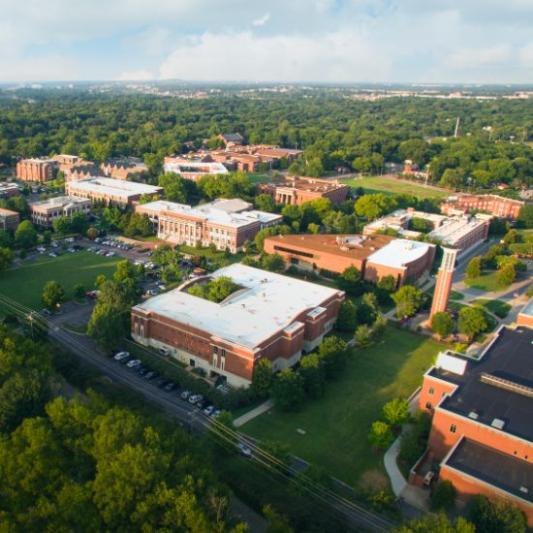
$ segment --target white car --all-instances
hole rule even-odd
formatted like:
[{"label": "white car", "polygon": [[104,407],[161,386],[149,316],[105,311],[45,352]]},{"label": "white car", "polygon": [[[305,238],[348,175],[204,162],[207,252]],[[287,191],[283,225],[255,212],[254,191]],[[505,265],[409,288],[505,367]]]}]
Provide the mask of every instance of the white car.
[{"label": "white car", "polygon": [[134,359],[126,363],[126,367],[132,369],[136,368],[141,365],[142,361],[138,359]]},{"label": "white car", "polygon": [[129,352],[123,351],[121,351],[114,355],[113,359],[117,361],[121,361],[129,357],[130,356]]},{"label": "white car", "polygon": [[106,255],[106,257],[113,257],[115,256],[115,252],[110,251],[110,253],[109,251]]},{"label": "white car", "polygon": [[237,445],[241,454],[248,458],[251,458],[252,456],[252,451],[250,447],[245,444],[241,442]]}]

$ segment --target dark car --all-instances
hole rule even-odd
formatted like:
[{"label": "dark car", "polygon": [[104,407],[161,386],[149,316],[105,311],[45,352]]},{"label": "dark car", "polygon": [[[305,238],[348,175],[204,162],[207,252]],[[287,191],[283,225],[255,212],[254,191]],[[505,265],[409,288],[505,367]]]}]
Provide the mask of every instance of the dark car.
[{"label": "dark car", "polygon": [[137,371],[139,375],[143,376],[148,373],[148,372],[152,370],[150,368],[143,365],[141,365],[137,370]]},{"label": "dark car", "polygon": [[161,378],[155,383],[158,388],[163,388],[170,382],[165,378]]},{"label": "dark car", "polygon": [[164,386],[164,390],[168,392],[170,392],[174,391],[177,387],[176,383],[170,381]]},{"label": "dark car", "polygon": [[154,370],[148,372],[144,375],[144,379],[148,380],[149,381],[158,377],[159,375],[160,374],[156,371],[152,371]]}]

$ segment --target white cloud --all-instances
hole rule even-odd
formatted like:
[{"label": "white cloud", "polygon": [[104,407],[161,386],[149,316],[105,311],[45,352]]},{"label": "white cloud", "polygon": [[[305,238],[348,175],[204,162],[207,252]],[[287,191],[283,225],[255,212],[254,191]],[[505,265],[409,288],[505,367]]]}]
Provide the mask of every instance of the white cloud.
[{"label": "white cloud", "polygon": [[207,32],[198,38],[188,39],[181,43],[160,66],[160,76],[165,79],[173,78],[203,81],[211,80],[242,81],[268,81],[272,80],[293,81],[303,80],[324,81],[387,80],[390,70],[390,62],[377,48],[373,47],[358,34],[346,31],[339,31],[324,35],[319,38],[306,35],[290,35],[256,36],[249,32],[212,34]]},{"label": "white cloud", "polygon": [[476,48],[467,48],[455,50],[446,60],[446,64],[452,67],[461,68],[484,67],[484,66],[497,65],[509,60],[511,57],[511,50],[510,46],[504,44],[490,47]]},{"label": "white cloud", "polygon": [[254,20],[253,19],[252,25],[256,27],[260,27],[265,25],[270,19],[270,13],[268,12],[262,16]]},{"label": "white cloud", "polygon": [[154,76],[151,71],[147,70],[139,69],[141,70],[125,71],[120,74],[117,79],[119,81],[146,81],[153,80]]}]

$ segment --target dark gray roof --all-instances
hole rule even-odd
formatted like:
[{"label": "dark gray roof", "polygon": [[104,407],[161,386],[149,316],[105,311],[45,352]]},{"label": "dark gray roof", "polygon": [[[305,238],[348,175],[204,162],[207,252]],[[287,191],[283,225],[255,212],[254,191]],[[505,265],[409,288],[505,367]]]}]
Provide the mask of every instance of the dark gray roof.
[{"label": "dark gray roof", "polygon": [[[497,339],[479,362],[469,362],[467,370],[463,376],[439,369],[432,370],[431,375],[459,385],[455,393],[444,399],[440,406],[445,409],[466,416],[473,412],[477,414],[477,421],[490,426],[495,419],[503,420],[504,424],[503,431],[533,442],[533,397],[527,395],[528,389],[533,391],[533,329],[525,328],[509,329],[503,327]],[[515,385],[510,387],[500,387],[493,383],[482,382],[481,377],[486,374]]]},{"label": "dark gray roof", "polygon": [[443,464],[447,465],[508,492],[525,500],[533,503],[533,464],[524,459],[503,453],[469,439],[463,438],[451,455]]},{"label": "dark gray roof", "polygon": [[237,133],[224,133],[226,134],[222,134],[222,136],[226,141],[231,142],[238,142],[243,140],[243,136],[241,134]]}]

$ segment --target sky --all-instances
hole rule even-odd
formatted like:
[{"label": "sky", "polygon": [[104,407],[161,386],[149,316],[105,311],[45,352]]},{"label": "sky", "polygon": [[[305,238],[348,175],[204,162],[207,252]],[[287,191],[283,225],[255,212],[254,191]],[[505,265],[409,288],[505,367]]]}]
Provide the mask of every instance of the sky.
[{"label": "sky", "polygon": [[175,79],[197,81],[368,82],[459,83],[533,83],[533,0],[92,0],[0,0],[0,82],[76,80],[156,80]]}]

